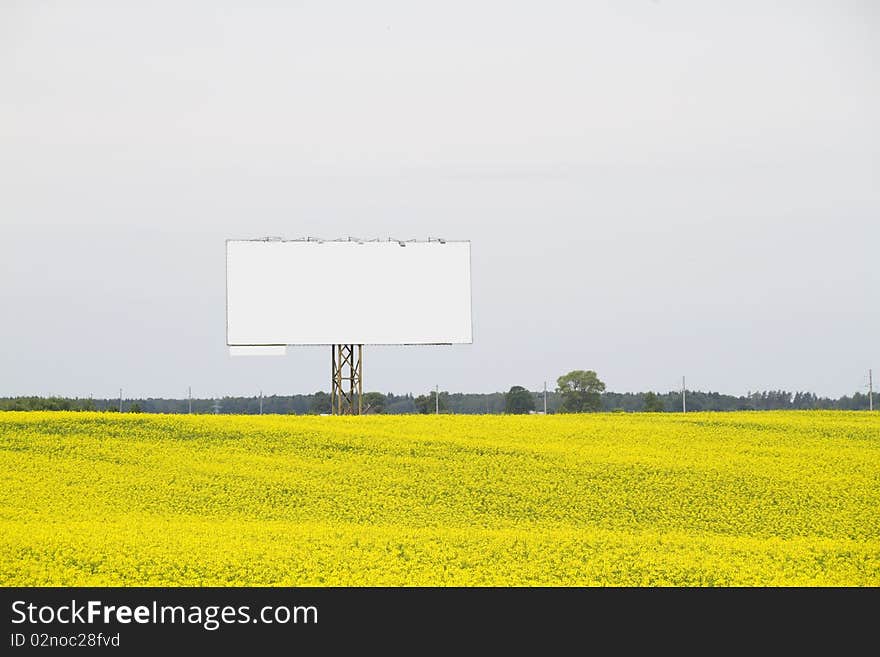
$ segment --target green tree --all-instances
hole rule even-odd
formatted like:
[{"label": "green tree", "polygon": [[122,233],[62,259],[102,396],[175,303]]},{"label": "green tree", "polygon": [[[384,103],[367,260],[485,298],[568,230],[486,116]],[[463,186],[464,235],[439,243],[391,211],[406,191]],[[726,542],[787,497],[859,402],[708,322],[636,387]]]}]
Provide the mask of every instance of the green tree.
[{"label": "green tree", "polygon": [[[417,412],[423,414],[432,414],[436,412],[437,394],[434,390],[425,395],[421,395],[415,398],[414,403]],[[446,390],[439,393],[439,409],[441,413],[449,411],[449,394]]]},{"label": "green tree", "polygon": [[644,394],[645,412],[663,412],[665,409],[663,402],[655,392],[648,392]]},{"label": "green tree", "polygon": [[535,410],[535,405],[533,395],[523,387],[519,386],[513,386],[505,396],[505,413],[514,414],[524,414]]},{"label": "green tree", "polygon": [[378,392],[368,392],[362,395],[362,405],[363,413],[378,414],[383,413],[385,409],[386,395]]},{"label": "green tree", "polygon": [[330,395],[322,391],[317,391],[312,397],[309,407],[309,413],[316,414],[327,413],[331,413],[331,402]]},{"label": "green tree", "polygon": [[134,413],[141,413],[142,409],[140,404],[136,402],[134,402],[130,405],[129,412]]},{"label": "green tree", "polygon": [[598,377],[595,371],[589,370],[575,370],[557,378],[557,390],[562,396],[561,412],[593,412],[601,409],[601,394],[605,389],[605,385]]}]

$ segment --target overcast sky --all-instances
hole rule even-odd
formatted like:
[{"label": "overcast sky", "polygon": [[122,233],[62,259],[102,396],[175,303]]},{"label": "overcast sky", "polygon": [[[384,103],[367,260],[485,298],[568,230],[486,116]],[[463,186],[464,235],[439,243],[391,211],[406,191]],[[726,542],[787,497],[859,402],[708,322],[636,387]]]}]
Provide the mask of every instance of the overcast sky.
[{"label": "overcast sky", "polygon": [[737,394],[774,387],[836,396],[865,389],[868,367],[880,371],[880,2],[720,2],[625,0],[618,2],[241,2],[0,2],[0,395],[35,394],[153,396],[203,396],[306,393],[329,388],[329,348],[295,348],[282,358],[229,358],[225,344],[224,239],[270,235],[441,237],[472,240],[474,344],[454,347],[372,347],[365,354],[365,389],[420,393],[430,388],[482,392],[522,385],[535,390],[570,369],[595,369],[612,391],[670,390],[687,374],[688,387]]}]

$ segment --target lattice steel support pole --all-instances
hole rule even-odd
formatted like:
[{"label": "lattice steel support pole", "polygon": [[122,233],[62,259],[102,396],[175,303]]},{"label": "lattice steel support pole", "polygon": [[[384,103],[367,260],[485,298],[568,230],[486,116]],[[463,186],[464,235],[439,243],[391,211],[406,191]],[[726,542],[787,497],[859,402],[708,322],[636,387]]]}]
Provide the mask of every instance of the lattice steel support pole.
[{"label": "lattice steel support pole", "polygon": [[337,382],[337,376],[336,355],[337,349],[336,345],[331,345],[331,414],[336,414],[336,404]]},{"label": "lattice steel support pole", "polygon": [[357,360],[357,405],[358,409],[357,414],[359,415],[363,413],[362,404],[362,379],[363,357],[363,345],[358,345]]},{"label": "lattice steel support pole", "polygon": [[332,345],[331,362],[331,412],[338,415],[355,414],[362,414],[362,345],[340,344]]}]

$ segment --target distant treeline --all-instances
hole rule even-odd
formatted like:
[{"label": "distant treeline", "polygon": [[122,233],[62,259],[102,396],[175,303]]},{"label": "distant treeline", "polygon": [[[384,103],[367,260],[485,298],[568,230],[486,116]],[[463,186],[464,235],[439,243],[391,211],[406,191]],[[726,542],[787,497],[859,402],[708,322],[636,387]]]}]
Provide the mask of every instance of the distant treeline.
[{"label": "distant treeline", "polygon": [[[781,410],[800,409],[868,410],[868,395],[859,392],[836,399],[821,397],[809,392],[778,391],[757,392],[738,397],[714,392],[687,391],[687,411]],[[58,410],[119,412],[119,399],[105,399],[50,397],[0,397],[0,410]],[[411,394],[399,395],[373,392],[364,394],[364,412],[394,414],[435,412],[437,401],[433,392],[415,397]],[[439,395],[440,413],[466,414],[503,413],[505,408],[505,393],[451,393],[442,390]],[[262,413],[267,414],[317,414],[330,412],[330,397],[325,391],[307,395],[267,396],[262,398]],[[642,412],[646,410],[646,396],[655,395],[665,412],[682,412],[681,392],[655,393],[624,393],[606,392],[601,395],[602,411]],[[192,399],[192,413],[258,414],[260,410],[260,397],[225,397],[216,399]],[[168,413],[177,414],[189,412],[189,399],[148,398],[148,399],[122,399],[122,412]],[[547,392],[547,413],[556,413],[561,404],[561,396],[554,392]],[[543,412],[543,393],[533,392],[536,411]]]}]

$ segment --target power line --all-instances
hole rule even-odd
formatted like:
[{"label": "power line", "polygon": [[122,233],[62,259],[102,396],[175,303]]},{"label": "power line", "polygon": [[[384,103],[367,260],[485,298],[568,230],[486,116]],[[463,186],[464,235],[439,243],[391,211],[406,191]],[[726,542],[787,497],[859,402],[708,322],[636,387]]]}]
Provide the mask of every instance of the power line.
[{"label": "power line", "polygon": [[686,414],[686,395],[685,378],[683,375],[682,378],[681,392],[682,400],[682,412]]}]

